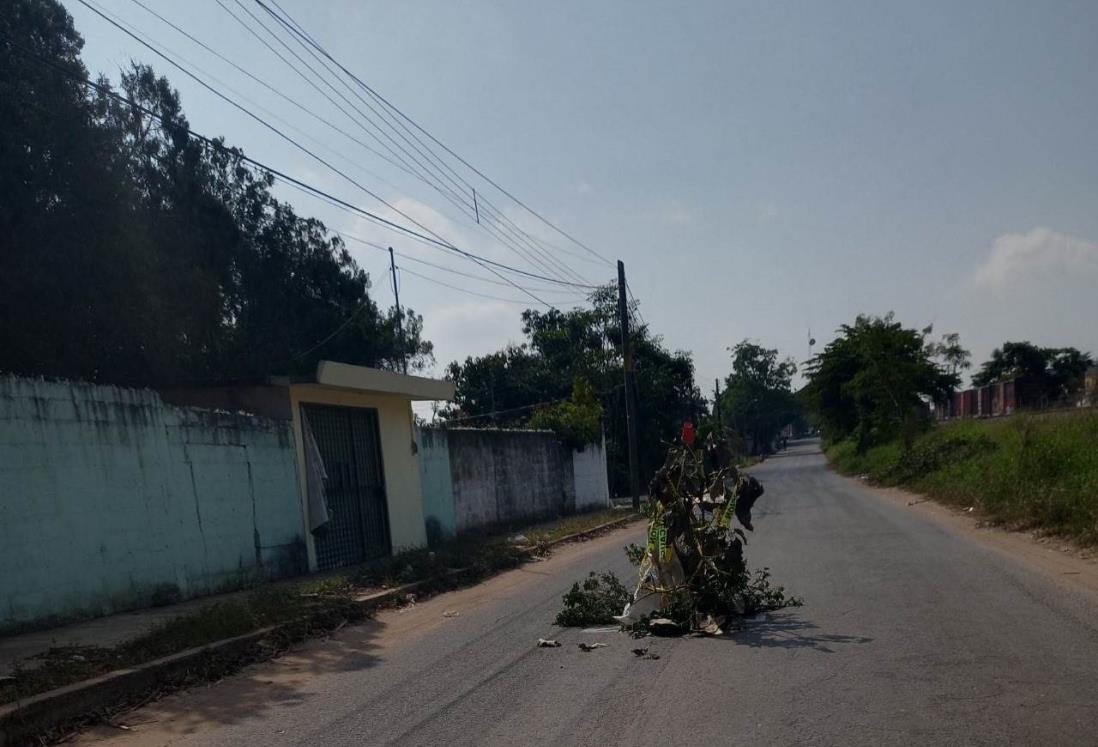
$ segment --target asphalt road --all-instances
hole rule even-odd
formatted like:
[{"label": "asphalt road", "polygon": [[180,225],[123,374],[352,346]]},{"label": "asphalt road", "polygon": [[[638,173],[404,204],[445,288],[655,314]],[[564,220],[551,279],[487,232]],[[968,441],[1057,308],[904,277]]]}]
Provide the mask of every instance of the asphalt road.
[{"label": "asphalt road", "polygon": [[[660,659],[639,660],[629,652],[638,644],[620,633],[554,629],[551,622],[567,585],[590,569],[632,574],[620,547],[643,536],[639,527],[563,550],[550,559],[369,623],[199,691],[166,699],[127,718],[134,731],[97,730],[81,740],[135,745],[660,745],[1045,745],[1098,744],[1098,605],[1087,597],[925,515],[829,471],[813,443],[801,443],[754,471],[767,489],[755,512],[756,530],[747,549],[750,564],[770,566],[776,581],[807,600],[805,606],[751,622],[744,631],[726,639],[646,639]],[[537,637],[556,637],[565,645],[557,649],[534,648]],[[584,654],[577,641],[607,641],[608,647]]]}]

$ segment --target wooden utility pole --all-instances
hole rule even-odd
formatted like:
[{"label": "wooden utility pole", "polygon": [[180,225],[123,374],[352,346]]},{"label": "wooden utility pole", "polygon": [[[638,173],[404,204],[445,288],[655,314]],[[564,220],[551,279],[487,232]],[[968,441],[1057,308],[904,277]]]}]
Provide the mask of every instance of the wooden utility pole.
[{"label": "wooden utility pole", "polygon": [[627,433],[630,486],[632,494],[632,505],[635,510],[640,508],[640,481],[637,436],[637,412],[634,371],[629,328],[629,321],[624,263],[620,259],[617,263],[618,283],[618,308],[621,327]]},{"label": "wooden utility pole", "polygon": [[720,403],[720,393],[719,378],[715,378],[715,388],[714,411],[718,427],[723,436],[723,428]]},{"label": "wooden utility pole", "polygon": [[394,253],[391,246],[388,249],[390,255],[391,267],[391,271],[397,315],[397,321],[399,349],[402,361],[402,369],[404,374],[407,374],[407,352],[405,343],[402,312],[400,307],[398,287]]}]

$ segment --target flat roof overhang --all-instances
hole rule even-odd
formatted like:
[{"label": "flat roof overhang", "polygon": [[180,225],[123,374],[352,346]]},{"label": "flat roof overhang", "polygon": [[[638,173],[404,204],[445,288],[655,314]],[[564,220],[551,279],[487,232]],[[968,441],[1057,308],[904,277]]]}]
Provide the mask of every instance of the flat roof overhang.
[{"label": "flat roof overhang", "polygon": [[354,390],[403,396],[415,401],[451,400],[455,394],[455,384],[449,381],[401,374],[384,370],[332,361],[322,360],[317,367],[315,383],[322,385]]}]

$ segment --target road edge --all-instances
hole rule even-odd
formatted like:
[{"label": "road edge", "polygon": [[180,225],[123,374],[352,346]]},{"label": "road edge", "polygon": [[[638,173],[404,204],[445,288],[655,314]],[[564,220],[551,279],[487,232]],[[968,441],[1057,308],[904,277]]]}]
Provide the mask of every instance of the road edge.
[{"label": "road edge", "polygon": [[[230,638],[189,649],[130,668],[115,670],[91,679],[67,685],[0,706],[0,747],[18,744],[66,726],[77,728],[107,717],[113,711],[126,709],[211,679],[204,674],[211,671],[216,678],[238,671],[249,664],[274,658],[283,653],[264,644],[271,639],[286,633],[295,643],[314,636],[295,633],[315,621],[309,615]],[[498,574],[478,575],[471,583],[463,584],[461,580],[471,569],[453,569],[441,579],[428,579],[357,597],[352,600],[364,618],[401,602],[411,593],[444,585],[440,593],[459,587],[474,585]],[[542,551],[564,544],[591,539],[642,519],[640,515],[630,514],[525,550],[528,563]],[[138,702],[141,696],[156,690],[154,697]]]},{"label": "road edge", "polygon": [[915,512],[931,521],[964,538],[999,553],[1009,560],[1040,572],[1061,586],[1098,600],[1098,551],[1084,550],[1066,538],[1007,528],[990,523],[977,514],[940,502],[929,496],[896,487],[876,485],[865,480],[839,472],[823,454],[829,471],[838,478],[868,490],[901,509]]}]

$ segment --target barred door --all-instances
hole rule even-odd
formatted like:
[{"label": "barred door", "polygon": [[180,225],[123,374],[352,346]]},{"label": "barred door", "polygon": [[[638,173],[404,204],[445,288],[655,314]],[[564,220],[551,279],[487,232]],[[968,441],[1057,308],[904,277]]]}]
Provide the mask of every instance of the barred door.
[{"label": "barred door", "polygon": [[327,475],[325,484],[330,520],[315,533],[315,544],[318,569],[323,570],[357,563],[390,553],[390,541],[377,411],[372,409],[303,404],[303,409],[315,438]]}]

